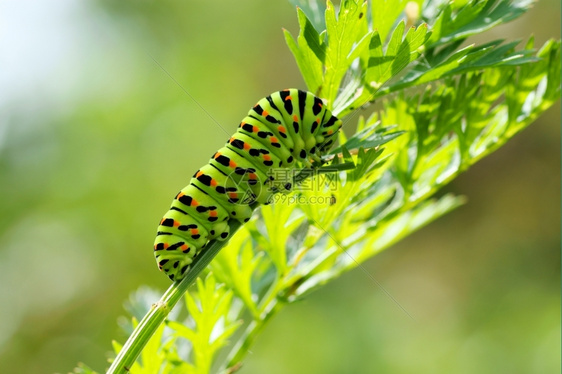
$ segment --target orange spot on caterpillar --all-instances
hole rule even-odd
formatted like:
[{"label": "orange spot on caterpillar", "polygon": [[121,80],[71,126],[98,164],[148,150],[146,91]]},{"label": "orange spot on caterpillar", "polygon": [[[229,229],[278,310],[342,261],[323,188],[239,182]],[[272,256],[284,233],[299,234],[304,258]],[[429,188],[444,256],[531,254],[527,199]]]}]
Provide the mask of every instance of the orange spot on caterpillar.
[{"label": "orange spot on caterpillar", "polygon": [[242,121],[239,126],[240,127],[242,127],[246,124],[244,123],[246,122]]},{"label": "orange spot on caterpillar", "polygon": [[221,153],[220,152],[216,152],[214,156],[214,159],[216,159],[221,156]]},{"label": "orange spot on caterpillar", "polygon": [[278,126],[278,131],[282,133],[285,133],[286,131],[285,127],[283,126]]},{"label": "orange spot on caterpillar", "polygon": [[253,180],[257,179],[257,175],[254,173],[250,173],[249,175],[250,179],[255,179]]},{"label": "orange spot on caterpillar", "polygon": [[248,150],[251,149],[251,148],[250,144],[244,142],[243,146],[244,150]]},{"label": "orange spot on caterpillar", "polygon": [[163,247],[165,248],[163,249],[167,249],[169,246],[169,244],[168,243],[164,243]]},{"label": "orange spot on caterpillar", "polygon": [[202,171],[198,171],[196,174],[196,178],[199,178],[202,174],[203,176],[203,172]]},{"label": "orange spot on caterpillar", "polygon": [[294,122],[298,122],[298,117],[295,115],[293,115],[293,118]]},{"label": "orange spot on caterpillar", "polygon": [[316,120],[317,125],[318,124],[320,123],[320,119],[318,117]]},{"label": "orange spot on caterpillar", "polygon": [[174,227],[178,227],[180,226],[180,222],[176,220],[173,221],[173,225]]},{"label": "orange spot on caterpillar", "polygon": [[218,183],[215,179],[211,179],[211,183],[210,181],[211,186],[215,187],[215,185],[216,187]]},{"label": "orange spot on caterpillar", "polygon": [[198,229],[191,229],[191,231],[190,231],[192,235],[196,235],[200,232],[199,231]]},{"label": "orange spot on caterpillar", "polygon": [[218,213],[217,212],[216,210],[211,210],[213,211],[209,211],[209,216],[212,217],[216,217]]},{"label": "orange spot on caterpillar", "polygon": [[259,129],[257,126],[253,126],[252,129],[253,132],[256,133],[260,130]]},{"label": "orange spot on caterpillar", "polygon": [[179,248],[183,251],[187,251],[185,250],[189,249],[189,246],[185,244],[183,245]]},{"label": "orange spot on caterpillar", "polygon": [[267,161],[270,161],[271,159],[272,158],[268,155],[263,155],[263,159]]},{"label": "orange spot on caterpillar", "polygon": [[199,202],[194,199],[192,199],[191,204],[191,206],[198,206],[199,204]]},{"label": "orange spot on caterpillar", "polygon": [[290,100],[292,100],[292,98],[290,95],[286,97],[285,100],[285,101]]},{"label": "orange spot on caterpillar", "polygon": [[265,110],[263,110],[262,115],[263,117],[267,117],[269,114],[269,112]]},{"label": "orange spot on caterpillar", "polygon": [[330,136],[333,132],[333,129],[332,131],[331,129],[327,131]]},{"label": "orange spot on caterpillar", "polygon": [[275,137],[274,136],[270,137],[271,142],[273,143],[277,143],[278,141],[279,140]]},{"label": "orange spot on caterpillar", "polygon": [[238,196],[238,194],[234,192],[231,192],[229,193],[228,194],[231,199],[236,199]]},{"label": "orange spot on caterpillar", "polygon": [[230,160],[229,165],[230,168],[235,168],[237,165],[234,161]]}]

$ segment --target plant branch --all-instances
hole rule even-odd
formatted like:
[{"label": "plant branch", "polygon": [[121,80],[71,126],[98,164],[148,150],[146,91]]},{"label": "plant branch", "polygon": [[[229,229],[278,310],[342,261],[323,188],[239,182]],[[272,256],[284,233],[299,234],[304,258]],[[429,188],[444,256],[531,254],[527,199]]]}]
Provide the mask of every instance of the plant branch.
[{"label": "plant branch", "polygon": [[249,351],[249,349],[253,344],[258,335],[259,335],[266,325],[272,318],[282,307],[285,303],[281,300],[275,297],[267,306],[267,309],[259,320],[254,320],[250,322],[242,337],[233,348],[227,360],[228,364],[228,368],[226,372],[229,374],[233,373],[239,369],[242,361]]},{"label": "plant branch", "polygon": [[[218,253],[228,242],[214,240],[210,244],[194,261],[191,269],[181,281],[172,284],[157,303],[153,304],[151,309],[143,318],[133,332],[113,362],[106,374],[124,374],[128,372],[145,346],[158,328],[164,321],[168,315],[190,286]],[[241,227],[242,223],[236,220],[229,220],[230,234],[232,235]]]}]

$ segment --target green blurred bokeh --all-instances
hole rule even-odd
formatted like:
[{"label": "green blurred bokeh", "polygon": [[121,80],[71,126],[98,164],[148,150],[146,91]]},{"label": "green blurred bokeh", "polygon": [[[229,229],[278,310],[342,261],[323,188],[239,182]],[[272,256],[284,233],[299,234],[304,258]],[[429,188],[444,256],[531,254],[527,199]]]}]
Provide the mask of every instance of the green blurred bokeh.
[{"label": "green blurred bokeh", "polygon": [[[187,2],[126,2],[59,0],[43,3],[28,1],[0,3],[0,373],[67,373],[80,360],[101,371],[106,365],[111,339],[125,340],[116,323],[128,294],[143,283],[164,290],[170,283],[156,268],[151,251],[156,225],[175,193],[228,137],[214,121],[231,133],[251,105],[260,98],[278,89],[304,86],[282,36],[281,27],[297,32],[295,9],[286,1]],[[413,321],[360,270],[349,273],[303,301],[286,309],[257,341],[241,373],[560,373],[560,107],[559,103],[514,140],[447,187],[447,191],[467,195],[470,203],[366,263],[365,267],[413,317]],[[487,33],[482,39],[525,39],[534,32],[538,44],[560,35],[560,0],[542,0],[520,20]]]}]

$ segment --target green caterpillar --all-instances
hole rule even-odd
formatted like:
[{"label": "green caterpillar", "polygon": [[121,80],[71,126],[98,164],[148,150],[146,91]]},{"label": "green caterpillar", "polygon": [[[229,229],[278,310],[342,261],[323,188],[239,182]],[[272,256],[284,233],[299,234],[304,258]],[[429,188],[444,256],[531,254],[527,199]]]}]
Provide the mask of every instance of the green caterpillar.
[{"label": "green caterpillar", "polygon": [[196,172],[188,185],[178,193],[172,203],[171,207],[160,222],[154,246],[154,252],[159,269],[165,272],[172,281],[181,280],[188,271],[193,260],[211,239],[226,240],[229,235],[229,218],[247,222],[257,204],[269,204],[274,193],[288,193],[292,188],[292,183],[282,178],[275,178],[272,174],[273,169],[293,170],[296,165],[311,167],[321,165],[321,157],[334,143],[335,135],[342,125],[342,121],[335,117],[324,105],[321,99],[308,92],[295,89],[289,89],[273,93],[259,101],[242,121],[236,133],[212,157],[209,163]]}]

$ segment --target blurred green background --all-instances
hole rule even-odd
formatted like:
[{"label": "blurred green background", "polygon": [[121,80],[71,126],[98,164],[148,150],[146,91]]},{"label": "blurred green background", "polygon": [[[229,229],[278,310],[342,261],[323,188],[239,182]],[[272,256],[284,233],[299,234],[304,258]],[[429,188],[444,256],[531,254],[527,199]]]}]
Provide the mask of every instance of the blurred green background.
[{"label": "blurred green background", "polygon": [[[164,67],[223,127],[232,132],[249,107],[268,93],[288,87],[305,88],[283,38],[281,27],[297,32],[295,8],[286,1],[207,2],[203,1],[91,1],[61,0],[38,2],[0,1],[0,373],[67,373],[81,360],[100,371],[107,367],[111,339],[125,340],[116,323],[127,295],[143,283],[164,290],[170,282],[156,270],[151,248],[157,224],[176,193],[227,137],[158,65]],[[361,271],[351,272],[299,303],[286,309],[258,340],[240,373],[560,373],[560,107],[559,103],[523,133],[447,187],[447,191],[469,196],[468,204],[366,263],[365,267],[413,317],[413,321]],[[539,45],[549,38],[560,36],[560,0],[540,0],[524,18],[486,33],[481,39],[525,39],[533,32]]]}]

